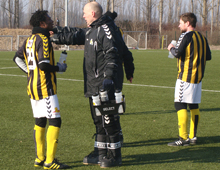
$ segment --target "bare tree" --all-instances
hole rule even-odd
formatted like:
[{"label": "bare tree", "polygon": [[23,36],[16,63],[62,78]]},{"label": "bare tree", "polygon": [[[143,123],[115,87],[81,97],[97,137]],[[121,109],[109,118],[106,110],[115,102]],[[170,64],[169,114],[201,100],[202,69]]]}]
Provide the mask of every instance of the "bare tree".
[{"label": "bare tree", "polygon": [[147,0],[147,21],[150,25],[151,21],[152,9],[152,4],[151,0]]},{"label": "bare tree", "polygon": [[55,19],[55,14],[56,2],[57,1],[53,0],[53,12],[52,17],[53,15],[53,21],[55,21],[56,17]]},{"label": "bare tree", "polygon": [[171,0],[169,0],[168,14],[168,23],[171,23],[172,21],[173,8],[172,7],[173,4]]},{"label": "bare tree", "polygon": [[195,1],[191,0],[191,10],[192,14],[194,10],[194,2]]},{"label": "bare tree", "polygon": [[213,29],[214,17],[214,8],[215,4],[214,6],[214,0],[212,0],[212,4],[211,13],[211,37],[213,33]]},{"label": "bare tree", "polygon": [[162,26],[163,12],[163,0],[160,0],[159,5],[159,43],[161,48],[161,37],[162,33],[161,35],[162,30]]},{"label": "bare tree", "polygon": [[176,6],[175,10],[176,8],[175,13],[176,21],[178,22],[179,21],[180,11],[182,9],[180,9],[182,1],[178,0],[176,0],[176,5],[174,6]]},{"label": "bare tree", "polygon": [[114,0],[107,0],[107,2],[106,11],[110,11],[113,12],[114,10]]},{"label": "bare tree", "polygon": [[43,10],[43,0],[40,0],[40,10]]},{"label": "bare tree", "polygon": [[217,5],[216,18],[216,26],[218,29],[219,25],[219,12],[220,0],[217,0]]},{"label": "bare tree", "polygon": [[14,3],[14,15],[15,13],[14,18],[14,26],[15,28],[19,28],[19,0],[15,0]]},{"label": "bare tree", "polygon": [[207,7],[208,9],[207,4],[207,0],[202,0],[201,7],[202,5],[202,12],[200,12],[200,14],[202,18],[202,26],[208,25],[207,24],[207,17],[208,11]]},{"label": "bare tree", "polygon": [[8,0],[8,11],[9,9],[8,16],[9,20],[8,23],[8,27],[11,28],[12,27],[11,24],[12,15],[11,12],[11,2],[12,1]]}]

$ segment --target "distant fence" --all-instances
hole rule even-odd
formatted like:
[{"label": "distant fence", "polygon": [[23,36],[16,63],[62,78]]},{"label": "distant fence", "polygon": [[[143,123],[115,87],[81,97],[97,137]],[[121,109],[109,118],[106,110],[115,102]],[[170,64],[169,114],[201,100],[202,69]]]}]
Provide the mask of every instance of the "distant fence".
[{"label": "distant fence", "polygon": [[8,51],[12,51],[13,49],[13,36],[7,35],[0,35],[0,50]]}]

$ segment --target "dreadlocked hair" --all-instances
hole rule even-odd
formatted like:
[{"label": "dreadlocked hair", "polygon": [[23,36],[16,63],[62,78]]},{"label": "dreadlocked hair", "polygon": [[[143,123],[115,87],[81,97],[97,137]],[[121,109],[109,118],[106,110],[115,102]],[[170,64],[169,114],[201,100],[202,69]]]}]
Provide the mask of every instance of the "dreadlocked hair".
[{"label": "dreadlocked hair", "polygon": [[31,17],[29,22],[31,26],[35,27],[39,27],[40,26],[40,22],[46,21],[46,16],[48,12],[47,10],[38,10],[34,13],[33,13]]}]

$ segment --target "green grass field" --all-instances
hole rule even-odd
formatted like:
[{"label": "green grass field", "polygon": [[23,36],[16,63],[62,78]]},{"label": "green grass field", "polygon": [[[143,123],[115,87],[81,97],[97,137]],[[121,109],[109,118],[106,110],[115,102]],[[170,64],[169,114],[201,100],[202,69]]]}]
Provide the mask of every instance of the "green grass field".
[{"label": "green grass field", "polygon": [[[220,113],[220,106],[219,102],[220,86],[219,70],[220,56],[220,51],[212,51],[212,60],[207,63],[205,76],[203,80],[202,93],[202,101],[200,105],[201,113],[201,119],[198,132],[198,144],[194,146],[180,147],[170,147],[166,144],[176,139],[178,135],[177,122],[177,117],[173,102],[174,94],[174,88],[177,74],[176,63],[176,59],[168,59],[168,50],[133,50],[134,62],[136,68],[132,85],[125,80],[124,83],[123,93],[126,97],[126,113],[121,116],[121,123],[124,136],[124,146],[122,149],[122,155],[123,163],[121,167],[116,167],[111,169],[118,169],[135,170],[143,169],[156,170],[161,169],[165,170],[176,169],[220,169]],[[0,161],[0,170],[21,170],[42,169],[44,168],[34,168],[35,151],[33,137],[34,120],[32,115],[32,111],[29,98],[26,92],[26,75],[18,68],[12,60],[15,52],[0,52]],[[80,169],[87,170],[100,169],[100,166],[87,166],[82,164],[83,158],[93,150],[94,140],[92,137],[95,132],[95,128],[91,119],[88,99],[84,97],[83,90],[83,75],[82,71],[83,51],[69,51],[67,59],[68,67],[66,72],[62,74],[57,74],[58,80],[58,97],[60,105],[62,118],[62,125],[60,133],[58,148],[56,156],[60,161],[69,165],[74,169]],[[56,59],[58,62],[60,51],[55,51]]]}]

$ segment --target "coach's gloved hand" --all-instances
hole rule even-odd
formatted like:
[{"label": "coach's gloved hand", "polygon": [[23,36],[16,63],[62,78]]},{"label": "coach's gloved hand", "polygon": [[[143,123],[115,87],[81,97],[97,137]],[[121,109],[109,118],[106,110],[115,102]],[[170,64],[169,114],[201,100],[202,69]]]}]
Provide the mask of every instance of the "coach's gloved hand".
[{"label": "coach's gloved hand", "polygon": [[67,64],[63,63],[61,63],[57,62],[57,66],[59,67],[59,71],[57,72],[65,72],[67,68]]},{"label": "coach's gloved hand", "polygon": [[109,90],[110,90],[114,83],[113,80],[109,79],[104,79],[103,84],[103,89],[108,91]]},{"label": "coach's gloved hand", "polygon": [[63,28],[59,26],[55,26],[57,27],[54,27],[52,31],[55,33],[53,34],[56,34],[60,32],[62,32],[62,30]]},{"label": "coach's gloved hand", "polygon": [[55,43],[58,44],[60,43],[59,39],[57,34],[53,34],[53,35],[54,36],[50,37],[50,41]]}]

